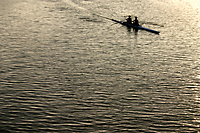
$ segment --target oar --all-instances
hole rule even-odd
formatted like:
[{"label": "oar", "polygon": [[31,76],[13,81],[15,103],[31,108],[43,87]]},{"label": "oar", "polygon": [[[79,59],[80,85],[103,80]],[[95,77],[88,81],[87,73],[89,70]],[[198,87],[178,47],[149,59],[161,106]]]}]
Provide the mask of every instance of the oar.
[{"label": "oar", "polygon": [[164,27],[164,25],[161,25],[153,22],[149,22],[139,21],[143,24],[148,24],[157,26]]},{"label": "oar", "polygon": [[94,13],[92,14],[95,15],[109,20],[113,20],[112,19],[98,14]]},{"label": "oar", "polygon": [[116,24],[118,24],[118,23],[114,23],[109,26],[112,26]]}]

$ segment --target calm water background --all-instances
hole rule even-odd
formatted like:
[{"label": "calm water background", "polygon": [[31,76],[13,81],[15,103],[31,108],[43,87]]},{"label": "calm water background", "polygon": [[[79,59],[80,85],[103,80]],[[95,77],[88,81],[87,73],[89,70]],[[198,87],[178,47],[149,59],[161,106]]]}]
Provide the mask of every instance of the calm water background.
[{"label": "calm water background", "polygon": [[[200,21],[199,0],[103,0],[0,0],[0,36],[1,38],[0,49],[0,126],[1,132],[93,132],[196,132],[200,131],[200,57]],[[93,13],[120,20],[125,20],[124,16],[131,14],[138,16],[141,22],[146,22],[143,26],[160,31],[160,35],[156,35],[145,31],[140,31],[136,32],[120,25],[112,25],[113,22],[97,16]]]}]

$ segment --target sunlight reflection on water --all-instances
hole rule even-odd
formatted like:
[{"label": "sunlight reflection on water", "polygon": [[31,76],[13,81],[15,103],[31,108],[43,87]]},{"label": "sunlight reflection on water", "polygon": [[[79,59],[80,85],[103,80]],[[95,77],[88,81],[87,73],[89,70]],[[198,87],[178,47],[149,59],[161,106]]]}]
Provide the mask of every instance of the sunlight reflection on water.
[{"label": "sunlight reflection on water", "polygon": [[200,1],[198,0],[181,0],[184,1],[198,8],[200,4]]},{"label": "sunlight reflection on water", "polygon": [[[184,9],[178,6],[180,2],[179,0],[167,0],[158,0],[158,3],[149,0],[139,1],[133,3],[128,0],[112,0],[107,1],[97,0],[90,0],[90,3],[85,0],[63,0],[64,4],[59,0],[44,0],[35,2],[35,0],[14,0],[24,2],[16,4],[13,11],[8,7],[2,18],[3,30],[2,34],[1,65],[0,77],[2,85],[0,88],[1,110],[0,125],[0,129],[11,130],[39,132],[51,131],[58,132],[88,132],[103,131],[118,132],[129,131],[154,132],[169,131],[173,132],[196,131],[199,125],[199,81],[200,77],[199,64],[199,52],[197,24],[196,12],[188,6]],[[135,13],[142,19],[159,23],[164,23],[166,27],[161,27],[153,25],[144,25],[163,32],[158,36],[144,31],[140,31],[136,34],[119,25],[110,26],[113,22],[92,15],[89,8],[105,16],[121,19],[124,13],[130,12]],[[192,26],[185,21],[189,16]],[[13,0],[7,0],[8,4],[12,4]],[[174,2],[177,9],[171,7]],[[137,11],[132,11],[133,7],[137,7]],[[115,17],[109,14],[115,14]]]}]

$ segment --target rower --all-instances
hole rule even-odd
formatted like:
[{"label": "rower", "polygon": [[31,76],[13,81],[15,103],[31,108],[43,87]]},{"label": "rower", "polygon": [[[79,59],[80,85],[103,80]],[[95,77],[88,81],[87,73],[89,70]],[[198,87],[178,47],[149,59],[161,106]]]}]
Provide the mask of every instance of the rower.
[{"label": "rower", "polygon": [[132,19],[130,14],[126,20],[128,24],[129,23],[132,24]]},{"label": "rower", "polygon": [[139,22],[136,16],[135,15],[135,20],[133,21],[133,25],[139,26]]}]

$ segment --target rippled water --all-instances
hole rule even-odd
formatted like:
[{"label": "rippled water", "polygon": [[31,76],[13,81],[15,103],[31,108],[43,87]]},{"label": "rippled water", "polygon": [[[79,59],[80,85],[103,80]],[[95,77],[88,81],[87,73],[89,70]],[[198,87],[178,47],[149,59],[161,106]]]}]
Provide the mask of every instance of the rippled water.
[{"label": "rippled water", "polygon": [[[198,0],[137,0],[133,1],[127,0],[110,0],[106,1],[102,0],[0,0],[0,24],[1,28],[0,33],[1,38],[0,51],[1,55],[0,62],[0,125],[1,132],[119,132],[198,132],[200,128],[200,75],[199,71],[200,59],[199,55],[200,45],[200,25],[199,20],[200,18]],[[136,32],[118,24],[114,25],[112,21],[96,16],[96,14],[124,21],[126,14],[137,15],[143,26],[160,31],[160,36],[140,30]]]}]

